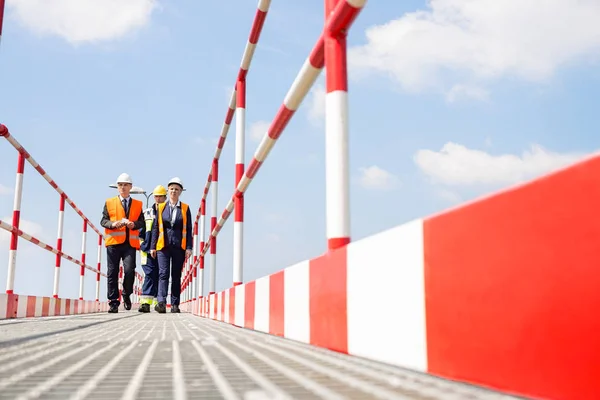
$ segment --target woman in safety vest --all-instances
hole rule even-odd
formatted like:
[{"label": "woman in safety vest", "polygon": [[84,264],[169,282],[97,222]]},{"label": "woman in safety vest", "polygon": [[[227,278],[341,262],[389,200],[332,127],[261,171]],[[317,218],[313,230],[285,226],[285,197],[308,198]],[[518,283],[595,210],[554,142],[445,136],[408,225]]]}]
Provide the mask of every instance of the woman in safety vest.
[{"label": "woman in safety vest", "polygon": [[181,275],[185,261],[192,255],[193,237],[191,212],[188,205],[178,200],[184,188],[183,183],[179,178],[175,177],[168,182],[168,201],[157,206],[156,219],[152,226],[151,256],[158,259],[159,278],[158,289],[158,303],[155,308],[158,313],[166,313],[166,298],[168,289],[169,277],[171,277],[171,312],[179,313],[181,285]]}]

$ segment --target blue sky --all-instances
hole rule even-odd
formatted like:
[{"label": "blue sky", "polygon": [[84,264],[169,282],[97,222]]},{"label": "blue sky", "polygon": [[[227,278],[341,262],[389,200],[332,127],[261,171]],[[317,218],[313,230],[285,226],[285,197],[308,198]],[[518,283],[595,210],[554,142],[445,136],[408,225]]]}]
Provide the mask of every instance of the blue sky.
[{"label": "blue sky", "polygon": [[[443,0],[434,1],[370,1],[352,28],[348,39],[350,64],[351,231],[355,240],[559,168],[600,147],[596,106],[599,102],[600,8],[596,1],[540,0],[481,1]],[[197,209],[256,7],[257,1],[131,0],[126,3],[114,0],[8,0],[0,56],[0,120],[98,227],[104,199],[115,193],[108,187],[122,171],[130,173],[136,184],[148,190],[178,175],[188,187],[182,199]],[[325,252],[323,74],[275,147],[246,194],[244,280],[256,278]],[[270,123],[322,27],[323,0],[274,1],[271,6],[248,79],[246,163],[250,161],[266,124]],[[22,207],[23,229],[55,246],[59,195],[27,164]],[[16,273],[16,293],[52,295],[54,256],[21,240]],[[10,223],[17,154],[7,142],[0,144],[0,218]],[[232,278],[232,219],[219,234],[217,290],[230,286]],[[221,157],[219,213],[223,210],[234,188],[234,127]],[[81,246],[81,221],[71,209],[67,209],[64,250],[79,258]],[[78,267],[64,260],[60,296],[78,297]],[[0,236],[0,283],[5,284],[8,238],[3,232]],[[96,237],[88,236],[88,264],[96,265]],[[94,299],[94,276],[86,276],[86,299]],[[100,296],[106,296],[104,279]]]}]

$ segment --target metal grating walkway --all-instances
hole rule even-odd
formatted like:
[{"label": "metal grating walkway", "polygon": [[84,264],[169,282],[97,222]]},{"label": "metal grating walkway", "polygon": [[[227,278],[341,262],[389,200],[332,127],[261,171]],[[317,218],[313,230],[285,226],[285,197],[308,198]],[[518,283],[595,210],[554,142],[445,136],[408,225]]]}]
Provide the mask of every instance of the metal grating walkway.
[{"label": "metal grating walkway", "polygon": [[74,316],[8,320],[0,321],[0,399],[18,400],[39,398],[46,399],[233,399],[248,400],[271,399],[445,399],[507,399],[511,397],[366,360],[329,351],[187,314],[139,314],[136,310],[117,314],[93,314]]}]

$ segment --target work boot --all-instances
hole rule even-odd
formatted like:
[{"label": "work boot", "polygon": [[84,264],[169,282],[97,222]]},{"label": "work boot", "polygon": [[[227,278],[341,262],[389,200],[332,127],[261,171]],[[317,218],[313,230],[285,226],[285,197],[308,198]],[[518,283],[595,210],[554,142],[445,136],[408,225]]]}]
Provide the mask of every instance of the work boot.
[{"label": "work boot", "polygon": [[171,313],[180,313],[180,310],[179,305],[172,305],[171,308]]},{"label": "work boot", "polygon": [[159,313],[166,313],[166,304],[162,302],[159,302],[155,307],[155,311]]},{"label": "work boot", "polygon": [[118,305],[117,305],[113,303],[114,304],[110,304],[109,307],[108,313],[118,313]]},{"label": "work boot", "polygon": [[140,309],[139,307],[138,311],[144,313],[149,313],[150,311],[150,305],[148,304],[141,304]]},{"label": "work boot", "polygon": [[124,306],[125,310],[130,310],[132,306],[131,299],[130,300],[130,295],[123,295]]}]

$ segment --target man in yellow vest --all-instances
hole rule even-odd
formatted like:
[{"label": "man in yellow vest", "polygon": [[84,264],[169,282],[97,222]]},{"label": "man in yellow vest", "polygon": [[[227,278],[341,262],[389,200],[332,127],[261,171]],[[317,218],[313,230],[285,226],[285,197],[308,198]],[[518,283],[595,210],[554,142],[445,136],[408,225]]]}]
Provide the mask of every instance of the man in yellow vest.
[{"label": "man in yellow vest", "polygon": [[148,255],[150,249],[152,234],[152,226],[155,219],[158,205],[165,202],[167,193],[163,185],[157,185],[153,192],[155,204],[144,211],[145,227],[140,230],[140,243],[141,263],[145,274],[140,302],[139,312],[148,313],[152,304],[155,306],[159,303],[157,301],[158,285],[158,264],[156,259]]},{"label": "man in yellow vest", "polygon": [[184,188],[183,183],[179,178],[175,177],[168,182],[168,201],[157,206],[156,220],[152,228],[151,256],[157,258],[159,269],[158,304],[155,309],[159,313],[166,313],[166,298],[168,289],[169,277],[171,277],[171,312],[179,314],[182,269],[186,260],[192,255],[193,237],[191,212],[188,205],[178,200]]},{"label": "man in yellow vest", "polygon": [[120,262],[122,261],[124,270],[123,290],[122,293],[125,310],[131,310],[131,301],[130,296],[133,292],[136,263],[136,252],[140,248],[139,231],[144,225],[143,206],[142,202],[131,198],[130,193],[132,186],[131,176],[123,172],[117,179],[117,186],[119,194],[106,200],[100,225],[105,228],[105,243],[107,254],[107,296],[109,303],[109,313],[117,313],[120,304],[118,283]]}]

